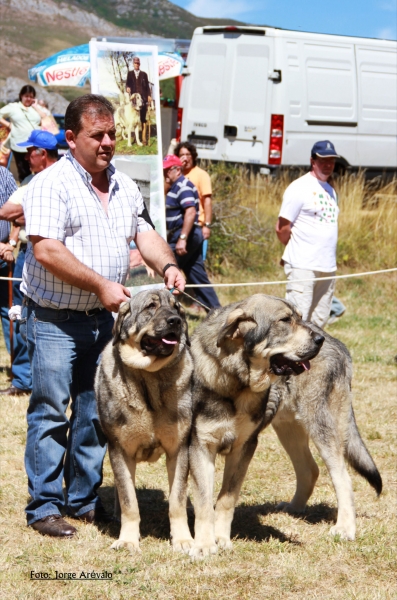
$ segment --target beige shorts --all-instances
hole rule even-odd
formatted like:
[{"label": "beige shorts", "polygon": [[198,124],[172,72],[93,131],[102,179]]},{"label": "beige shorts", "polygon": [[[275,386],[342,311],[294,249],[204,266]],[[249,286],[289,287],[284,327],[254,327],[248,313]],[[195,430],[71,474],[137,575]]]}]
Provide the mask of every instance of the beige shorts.
[{"label": "beige shorts", "polygon": [[298,281],[305,279],[312,279],[320,277],[324,277],[335,276],[336,272],[325,272],[291,268],[293,267],[285,262],[284,269],[288,281],[286,289],[286,299],[296,305],[302,313],[302,318],[312,322],[321,327],[325,325],[330,315],[330,310],[335,287],[335,279],[320,281]]}]

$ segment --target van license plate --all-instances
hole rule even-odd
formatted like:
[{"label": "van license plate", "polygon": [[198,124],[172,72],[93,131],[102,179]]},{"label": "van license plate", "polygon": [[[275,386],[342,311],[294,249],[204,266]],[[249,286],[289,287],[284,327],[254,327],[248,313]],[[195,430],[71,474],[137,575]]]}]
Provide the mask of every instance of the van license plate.
[{"label": "van license plate", "polygon": [[197,139],[193,140],[192,138],[192,144],[193,142],[196,147],[196,148],[201,149],[214,150],[216,146],[216,141],[214,140]]}]

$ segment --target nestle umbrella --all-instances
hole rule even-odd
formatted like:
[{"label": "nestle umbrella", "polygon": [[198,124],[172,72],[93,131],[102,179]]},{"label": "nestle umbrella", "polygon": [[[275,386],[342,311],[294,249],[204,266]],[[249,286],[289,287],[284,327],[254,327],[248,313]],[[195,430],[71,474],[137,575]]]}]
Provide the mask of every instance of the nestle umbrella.
[{"label": "nestle umbrella", "polygon": [[90,65],[89,44],[78,46],[64,50],[46,59],[35,66],[28,70],[29,79],[36,82],[42,86],[62,86],[83,87],[86,81],[90,76]]},{"label": "nestle umbrella", "polygon": [[[29,79],[36,82],[42,86],[63,86],[82,87],[90,76],[91,64],[90,66],[89,44],[78,46],[64,50],[46,59],[35,66],[28,70]],[[183,58],[176,53],[160,52],[158,56],[159,79],[163,80],[181,75],[184,64]]]}]

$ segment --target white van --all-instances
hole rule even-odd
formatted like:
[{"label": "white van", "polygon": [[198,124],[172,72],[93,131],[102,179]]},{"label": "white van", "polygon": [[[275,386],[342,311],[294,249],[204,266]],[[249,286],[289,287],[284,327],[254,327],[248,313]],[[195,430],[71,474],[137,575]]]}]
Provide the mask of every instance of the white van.
[{"label": "white van", "polygon": [[282,166],[307,166],[313,144],[317,141],[327,139],[332,141],[341,157],[339,166],[362,167],[372,170],[395,169],[397,164],[397,43],[392,41],[290,31],[266,27],[205,26],[195,30],[189,51],[180,101],[181,140],[189,140],[197,146],[200,158],[261,165],[264,171]]}]

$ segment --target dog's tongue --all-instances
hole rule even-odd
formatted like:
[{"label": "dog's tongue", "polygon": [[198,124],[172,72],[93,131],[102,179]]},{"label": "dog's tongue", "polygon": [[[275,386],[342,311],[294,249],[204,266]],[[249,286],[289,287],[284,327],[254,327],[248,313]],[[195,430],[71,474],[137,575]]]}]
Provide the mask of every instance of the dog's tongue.
[{"label": "dog's tongue", "polygon": [[306,360],[307,361],[301,361],[300,364],[306,371],[310,370],[310,361]]},{"label": "dog's tongue", "polygon": [[162,338],[162,342],[166,344],[174,345],[178,343],[177,340],[167,340],[166,338]]}]

